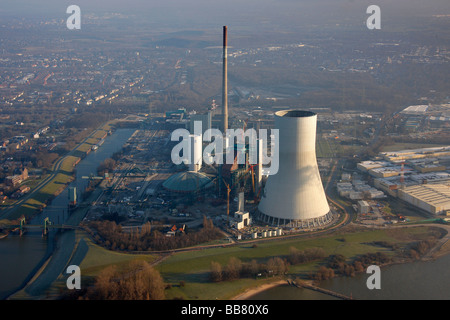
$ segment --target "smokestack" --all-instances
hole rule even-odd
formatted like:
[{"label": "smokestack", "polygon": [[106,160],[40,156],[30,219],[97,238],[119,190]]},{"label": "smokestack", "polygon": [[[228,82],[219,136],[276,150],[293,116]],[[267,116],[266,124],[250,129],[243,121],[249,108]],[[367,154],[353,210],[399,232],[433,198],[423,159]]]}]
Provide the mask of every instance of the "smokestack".
[{"label": "smokestack", "polygon": [[223,26],[223,73],[222,100],[223,128],[223,132],[225,133],[228,128],[228,102],[227,91],[228,93],[227,84],[227,26]]}]

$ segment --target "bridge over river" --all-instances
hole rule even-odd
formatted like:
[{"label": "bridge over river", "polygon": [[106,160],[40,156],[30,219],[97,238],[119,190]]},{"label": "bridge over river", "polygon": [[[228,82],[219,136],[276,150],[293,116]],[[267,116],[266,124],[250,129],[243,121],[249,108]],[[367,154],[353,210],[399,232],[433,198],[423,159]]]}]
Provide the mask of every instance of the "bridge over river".
[{"label": "bridge over river", "polygon": [[18,230],[21,236],[24,235],[25,231],[28,229],[35,229],[39,228],[43,230],[43,235],[47,235],[49,229],[71,230],[79,228],[79,226],[70,225],[66,224],[52,224],[48,217],[46,218],[45,218],[42,224],[26,224],[26,222],[25,218],[22,218],[19,225],[11,225],[3,226],[2,229],[8,231],[16,231]]}]

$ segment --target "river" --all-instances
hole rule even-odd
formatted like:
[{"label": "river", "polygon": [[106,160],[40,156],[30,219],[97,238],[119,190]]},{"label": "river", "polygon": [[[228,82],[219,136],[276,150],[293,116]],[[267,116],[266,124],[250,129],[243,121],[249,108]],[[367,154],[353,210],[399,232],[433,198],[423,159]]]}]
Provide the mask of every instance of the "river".
[{"label": "river", "polygon": [[[0,240],[0,299],[4,299],[25,285],[53,252],[54,241],[57,231],[52,229],[47,238],[43,238],[41,230],[32,231],[30,230],[22,237],[15,235],[9,235],[7,238]],[[93,151],[76,166],[76,178],[69,186],[77,188],[77,198],[79,202],[84,201],[81,197],[81,193],[87,186],[88,180],[81,177],[96,174],[96,170],[100,163],[106,159],[111,157],[115,152],[119,151],[126,142],[131,136],[136,129],[118,129],[110,136],[106,138],[105,142],[95,151]],[[42,224],[44,219],[47,217],[55,224],[61,224],[67,220],[68,216],[68,187],[63,192],[53,199],[52,203],[45,208],[43,212],[32,219],[30,224]],[[74,231],[65,231],[68,234]]]},{"label": "river", "polygon": [[[355,299],[368,300],[450,300],[450,255],[446,255],[435,260],[425,262],[421,261],[409,263],[388,266],[381,269],[381,289],[368,289],[366,284],[369,274],[360,274],[354,277],[339,277],[326,281],[322,281],[319,285],[320,287],[350,296]],[[282,285],[267,290],[263,292],[253,295],[249,300],[320,300],[337,299],[324,294],[307,289],[300,289],[292,286]]]}]

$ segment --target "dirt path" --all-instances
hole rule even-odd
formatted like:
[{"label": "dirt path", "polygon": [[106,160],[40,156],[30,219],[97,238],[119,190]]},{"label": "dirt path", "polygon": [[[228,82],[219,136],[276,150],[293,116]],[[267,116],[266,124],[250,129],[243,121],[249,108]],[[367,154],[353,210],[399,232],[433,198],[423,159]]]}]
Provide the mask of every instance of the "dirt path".
[{"label": "dirt path", "polygon": [[271,288],[281,285],[287,284],[289,283],[285,280],[280,280],[269,283],[266,283],[257,287],[248,289],[245,291],[230,299],[231,300],[246,300],[250,297],[256,294],[264,291]]}]

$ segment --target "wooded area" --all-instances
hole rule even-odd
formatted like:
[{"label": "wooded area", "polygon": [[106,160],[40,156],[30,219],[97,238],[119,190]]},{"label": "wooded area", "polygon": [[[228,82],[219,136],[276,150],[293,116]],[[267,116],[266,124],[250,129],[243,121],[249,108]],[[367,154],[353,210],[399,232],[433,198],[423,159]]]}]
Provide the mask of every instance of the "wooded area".
[{"label": "wooded area", "polygon": [[217,228],[213,224],[211,220],[205,217],[203,223],[203,227],[199,230],[195,232],[182,232],[170,237],[157,230],[152,230],[151,226],[149,222],[140,229],[131,230],[130,232],[124,232],[121,225],[119,225],[114,221],[93,221],[84,226],[97,243],[111,250],[130,251],[161,251],[187,247],[196,245],[224,237],[223,233]]}]

